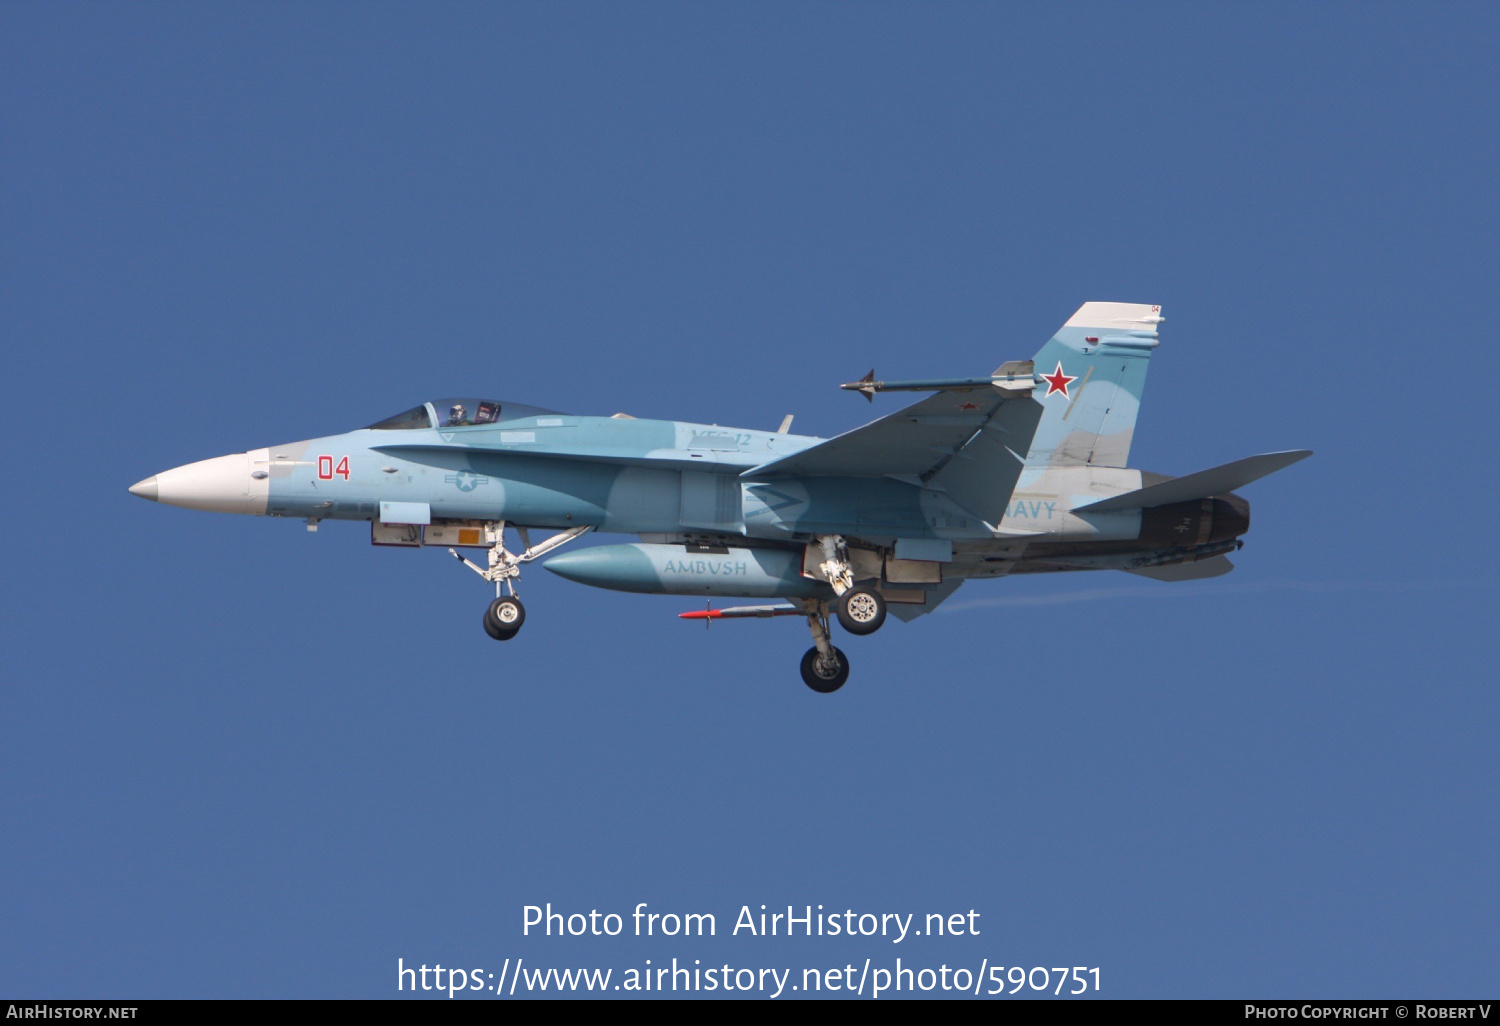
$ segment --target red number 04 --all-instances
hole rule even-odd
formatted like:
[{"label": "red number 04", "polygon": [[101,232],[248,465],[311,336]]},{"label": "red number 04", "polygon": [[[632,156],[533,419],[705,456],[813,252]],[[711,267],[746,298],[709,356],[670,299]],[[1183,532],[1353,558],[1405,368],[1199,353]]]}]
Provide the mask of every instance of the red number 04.
[{"label": "red number 04", "polygon": [[334,458],[330,455],[319,455],[317,462],[317,475],[320,480],[332,480],[335,475],[341,476],[346,482],[350,478],[349,461],[347,454],[340,458],[335,466]]}]

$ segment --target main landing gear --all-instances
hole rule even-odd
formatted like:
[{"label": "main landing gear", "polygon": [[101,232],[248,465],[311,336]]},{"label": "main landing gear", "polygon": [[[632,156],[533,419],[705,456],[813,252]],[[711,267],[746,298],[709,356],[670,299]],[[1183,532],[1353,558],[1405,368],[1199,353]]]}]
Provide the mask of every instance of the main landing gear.
[{"label": "main landing gear", "polygon": [[885,598],[874,588],[856,584],[844,537],[836,535],[824,535],[816,538],[823,551],[824,557],[818,568],[834,590],[837,597],[835,608],[840,625],[848,632],[857,636],[871,635],[883,625],[887,611]]},{"label": "main landing gear", "polygon": [[883,625],[887,612],[885,600],[878,591],[868,587],[856,587],[847,591],[839,598],[836,609],[838,620],[843,629],[852,634],[859,636],[872,634]]},{"label": "main landing gear", "polygon": [[496,596],[483,615],[483,630],[496,641],[510,640],[518,633],[525,620],[525,610],[517,595],[516,583],[519,579],[521,566],[579,537],[592,528],[581,527],[565,530],[533,546],[526,527],[515,528],[525,549],[520,554],[512,554],[504,548],[505,520],[485,524],[485,539],[490,545],[487,569],[481,567],[450,547],[449,552],[481,577],[495,585]]},{"label": "main landing gear", "polygon": [[[707,626],[717,619],[730,619],[799,616],[806,618],[814,644],[802,657],[800,670],[804,683],[815,692],[826,694],[840,690],[850,675],[850,662],[845,654],[831,644],[830,610],[846,631],[856,636],[872,634],[882,626],[887,614],[887,600],[876,585],[856,585],[855,569],[844,539],[835,534],[815,538],[824,558],[813,571],[805,554],[803,575],[827,582],[834,592],[833,599],[808,597],[777,605],[732,607],[718,610],[709,609],[679,614],[682,619],[703,620]],[[868,581],[881,575],[880,567],[869,562],[870,553],[860,553],[862,577]]]},{"label": "main landing gear", "polygon": [[[832,604],[840,626],[853,636],[871,635],[884,624],[888,612],[885,597],[873,586],[857,585],[844,537],[837,535],[823,535],[816,539],[825,557],[817,568],[833,589],[836,597]],[[847,656],[831,644],[828,618],[829,602],[806,600],[804,606],[815,645],[802,658],[800,670],[803,680],[814,691],[825,694],[837,691],[848,680],[850,665]]]},{"label": "main landing gear", "polygon": [[802,677],[807,686],[816,692],[824,694],[835,692],[847,681],[850,671],[850,662],[843,652],[831,644],[827,613],[827,603],[808,601],[807,618],[815,645],[802,658],[800,668]]},{"label": "main landing gear", "polygon": [[844,538],[837,535],[826,535],[816,538],[825,556],[818,568],[834,590],[837,597],[836,613],[841,626],[850,633],[859,636],[872,634],[883,625],[887,612],[885,599],[875,587],[856,585],[853,570]]}]

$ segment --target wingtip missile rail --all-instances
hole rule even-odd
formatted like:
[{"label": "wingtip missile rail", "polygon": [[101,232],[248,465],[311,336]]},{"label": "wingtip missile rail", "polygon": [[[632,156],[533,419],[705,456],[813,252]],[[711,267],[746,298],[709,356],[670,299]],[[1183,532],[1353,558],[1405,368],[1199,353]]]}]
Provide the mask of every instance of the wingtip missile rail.
[{"label": "wingtip missile rail", "polygon": [[900,381],[875,380],[873,369],[859,380],[840,384],[840,389],[860,392],[871,403],[876,392],[964,390],[991,386],[1008,393],[1026,394],[1042,379],[1034,370],[1033,361],[1023,361],[1010,361],[1002,365],[991,376],[962,378],[920,379]]}]

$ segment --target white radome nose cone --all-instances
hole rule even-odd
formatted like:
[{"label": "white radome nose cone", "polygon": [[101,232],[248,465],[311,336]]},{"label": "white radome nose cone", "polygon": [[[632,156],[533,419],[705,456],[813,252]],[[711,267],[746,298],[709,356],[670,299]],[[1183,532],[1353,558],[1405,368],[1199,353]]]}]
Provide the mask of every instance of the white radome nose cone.
[{"label": "white radome nose cone", "polygon": [[[267,511],[270,480],[253,476],[256,470],[265,470],[268,465],[269,449],[261,449],[249,452],[223,456],[174,468],[132,487],[131,492],[165,504],[208,511],[264,515]],[[153,483],[155,495],[148,494]]]},{"label": "white radome nose cone", "polygon": [[154,476],[136,483],[128,489],[131,494],[153,501],[157,500],[157,478]]}]

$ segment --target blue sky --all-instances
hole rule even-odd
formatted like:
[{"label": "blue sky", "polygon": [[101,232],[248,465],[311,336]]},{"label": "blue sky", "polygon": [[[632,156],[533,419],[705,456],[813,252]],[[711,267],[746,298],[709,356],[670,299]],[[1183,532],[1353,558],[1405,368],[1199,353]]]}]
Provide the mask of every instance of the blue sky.
[{"label": "blue sky", "polygon": [[[0,727],[0,994],[36,996],[393,996],[397,957],[409,964],[643,967],[645,959],[824,968],[854,962],[1101,966],[1105,996],[1472,996],[1496,989],[1498,874],[1493,403],[1481,384],[1495,377],[1500,16],[1493,5],[8,4],[0,8],[0,314],[11,474]],[[480,632],[485,589],[443,553],[370,550],[365,532],[160,508],[125,493],[131,482],[190,460],[361,426],[433,396],[477,393],[576,412],[665,417],[833,434],[872,412],[835,386],[874,368],[891,377],[975,374],[1032,354],[1083,300],[1162,303],[1165,315],[1132,463],[1176,475],[1259,452],[1308,446],[1316,457],[1247,489],[1255,520],[1233,576],[1177,587],[1115,574],[969,584],[940,613],[846,644],[855,675],[836,697],[814,696],[796,676],[807,635],[794,620],[691,627],[674,616],[695,600],[621,596],[530,573],[526,632],[502,648]],[[980,911],[981,936],[888,942],[724,937],[741,904],[909,913]],[[564,910],[714,912],[713,941],[522,938],[521,906],[549,902]]]}]

